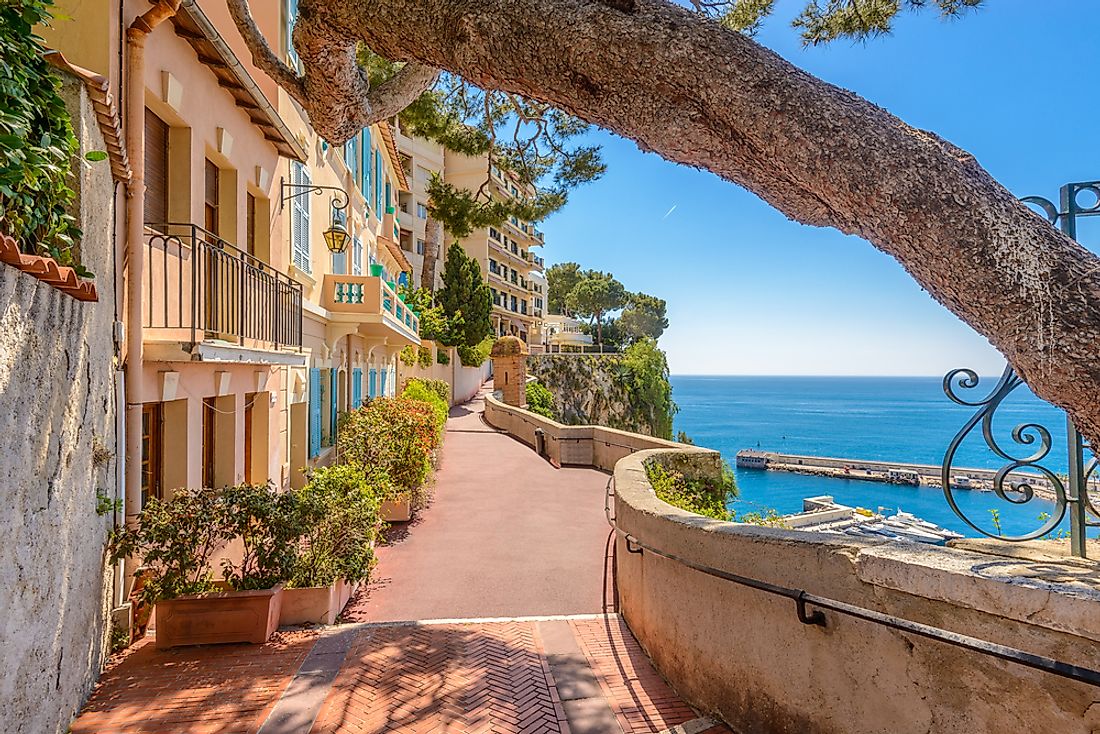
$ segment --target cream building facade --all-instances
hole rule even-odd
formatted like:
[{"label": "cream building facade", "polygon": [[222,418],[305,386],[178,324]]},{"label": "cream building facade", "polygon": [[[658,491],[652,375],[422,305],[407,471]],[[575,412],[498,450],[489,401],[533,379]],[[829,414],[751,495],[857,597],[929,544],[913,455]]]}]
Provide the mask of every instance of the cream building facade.
[{"label": "cream building facade", "polygon": [[[481,227],[461,240],[460,244],[468,255],[477,261],[493,296],[492,322],[495,336],[516,336],[529,346],[539,344],[541,310],[535,307],[536,297],[545,298],[533,290],[532,276],[543,272],[545,260],[534,251],[544,245],[544,235],[532,224],[513,217],[499,227]],[[498,201],[533,195],[514,176],[494,166],[490,168],[486,158],[462,155],[448,150],[445,154],[444,172],[447,183],[476,192],[488,178],[487,192]]]},{"label": "cream building facade", "polygon": [[[125,344],[127,423],[126,516],[134,517],[149,497],[169,497],[176,488],[269,482],[279,487],[302,486],[305,468],[331,462],[338,415],[368,396],[394,393],[397,354],[406,345],[419,344],[417,315],[403,305],[396,288],[410,277],[412,266],[400,249],[399,197],[409,186],[398,157],[394,132],[384,123],[370,127],[345,146],[333,147],[317,136],[300,110],[270,78],[255,68],[223,1],[186,0],[150,33],[144,45],[123,31],[151,7],[145,0],[57,0],[57,22],[41,35],[71,63],[105,76],[127,102],[121,124],[143,192],[117,221],[117,279],[130,308],[120,315]],[[253,4],[254,19],[271,42],[294,64],[289,32],[297,7],[293,0]],[[335,254],[326,246],[325,232],[335,229],[348,233],[347,250]]]},{"label": "cream building facade", "polygon": [[[443,174],[445,156],[443,147],[437,143],[404,134],[399,125],[394,125],[397,129],[397,145],[403,169],[408,181],[409,189],[400,193],[400,246],[412,266],[413,280],[417,287],[427,287],[434,290],[441,285],[441,275],[446,246],[441,225],[431,220],[428,210],[429,197],[428,186],[433,174]],[[424,282],[424,267],[426,257],[430,257],[429,246],[433,236],[437,241],[438,253],[430,283]]]}]

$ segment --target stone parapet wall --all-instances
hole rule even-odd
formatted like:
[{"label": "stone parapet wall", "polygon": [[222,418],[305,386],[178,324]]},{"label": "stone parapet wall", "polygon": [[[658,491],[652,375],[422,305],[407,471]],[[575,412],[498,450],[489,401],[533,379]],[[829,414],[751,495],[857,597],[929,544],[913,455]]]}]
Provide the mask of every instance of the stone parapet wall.
[{"label": "stone parapet wall", "polygon": [[[690,564],[789,588],[1089,668],[1100,669],[1100,565],[1087,561],[1039,562],[951,548],[862,540],[710,520],[678,509],[656,499],[643,465],[649,458],[674,463],[679,471],[715,472],[720,465],[714,452],[590,426],[565,426],[490,399],[485,407],[489,423],[534,446],[536,428],[553,437],[546,444],[550,459],[614,470],[614,516],[617,527],[616,576],[621,613],[666,679],[697,709],[720,716],[737,731],[812,734],[922,734],[945,731],[1058,731],[1087,733],[1100,730],[1097,688],[988,655],[827,610],[823,627],[800,623],[793,599],[769,594],[693,569]],[[668,556],[627,545],[626,534]]]}]

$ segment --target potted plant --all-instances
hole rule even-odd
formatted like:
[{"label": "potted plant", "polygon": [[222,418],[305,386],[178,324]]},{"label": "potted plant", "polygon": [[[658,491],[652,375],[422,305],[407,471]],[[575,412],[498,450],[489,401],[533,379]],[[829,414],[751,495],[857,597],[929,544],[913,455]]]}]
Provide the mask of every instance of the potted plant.
[{"label": "potted plant", "polygon": [[[136,555],[142,559],[144,579],[139,601],[155,607],[157,649],[166,649],[174,646],[234,642],[264,643],[278,627],[283,588],[297,554],[295,495],[278,493],[270,486],[244,485],[222,489],[182,489],[167,501],[150,500],[135,525],[122,529],[111,541],[111,555],[116,560]],[[223,580],[214,579],[211,560],[215,553],[227,553],[227,543],[238,539],[241,550],[239,560],[228,557],[222,562]]]},{"label": "potted plant", "polygon": [[376,277],[382,277],[384,270],[384,266],[380,264],[370,264],[370,272],[371,276]]},{"label": "potted plant", "polygon": [[367,580],[375,562],[374,543],[380,526],[379,501],[373,488],[377,480],[367,476],[357,467],[345,465],[322,468],[313,472],[308,483],[298,494],[298,511],[303,533],[295,566],[283,595],[280,619],[282,625],[311,623],[333,624],[360,584]]}]

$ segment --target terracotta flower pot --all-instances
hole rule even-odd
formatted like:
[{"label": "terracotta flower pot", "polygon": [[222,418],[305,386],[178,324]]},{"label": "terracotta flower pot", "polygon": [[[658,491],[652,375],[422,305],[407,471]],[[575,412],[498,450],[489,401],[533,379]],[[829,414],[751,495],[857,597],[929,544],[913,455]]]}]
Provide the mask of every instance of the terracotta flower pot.
[{"label": "terracotta flower pot", "polygon": [[341,579],[326,587],[316,587],[284,589],[279,620],[280,625],[317,624],[333,624],[358,587],[358,583],[353,584]]},{"label": "terracotta flower pot", "polygon": [[278,629],[284,586],[280,584],[270,589],[247,591],[217,592],[184,596],[158,602],[156,606],[156,648],[161,649],[189,645],[241,642],[263,644]]},{"label": "terracotta flower pot", "polygon": [[383,522],[408,522],[411,518],[411,501],[409,497],[404,497],[394,500],[385,500],[380,503],[379,513]]}]

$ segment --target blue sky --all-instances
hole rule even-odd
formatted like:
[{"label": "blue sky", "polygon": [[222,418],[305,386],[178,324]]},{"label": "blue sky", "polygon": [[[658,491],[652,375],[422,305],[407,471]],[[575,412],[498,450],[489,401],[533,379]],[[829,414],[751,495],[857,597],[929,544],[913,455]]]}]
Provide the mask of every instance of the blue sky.
[{"label": "blue sky", "polygon": [[[941,375],[955,366],[970,366],[985,374],[999,374],[1004,360],[985,340],[936,303],[892,260],[861,239],[793,223],[741,187],[639,151],[633,143],[599,131],[609,169],[606,177],[575,192],[568,207],[545,221],[547,263],[577,261],[585,267],[612,271],[627,287],[667,299],[671,326],[661,340],[674,374]],[[783,0],[757,40],[818,77],[856,92],[916,126],[929,129],[972,152],[999,181],[1019,196],[1038,194],[1055,200],[1061,183],[1100,178],[1100,96],[1096,95],[1095,54],[1100,25],[1100,1],[990,2],[981,10],[952,21],[942,21],[933,9],[903,15],[892,34],[863,44],[840,42],[824,47],[802,49],[796,32],[786,24],[806,0]],[[1099,216],[1080,228],[1078,239],[1095,251],[1100,248]]]}]

